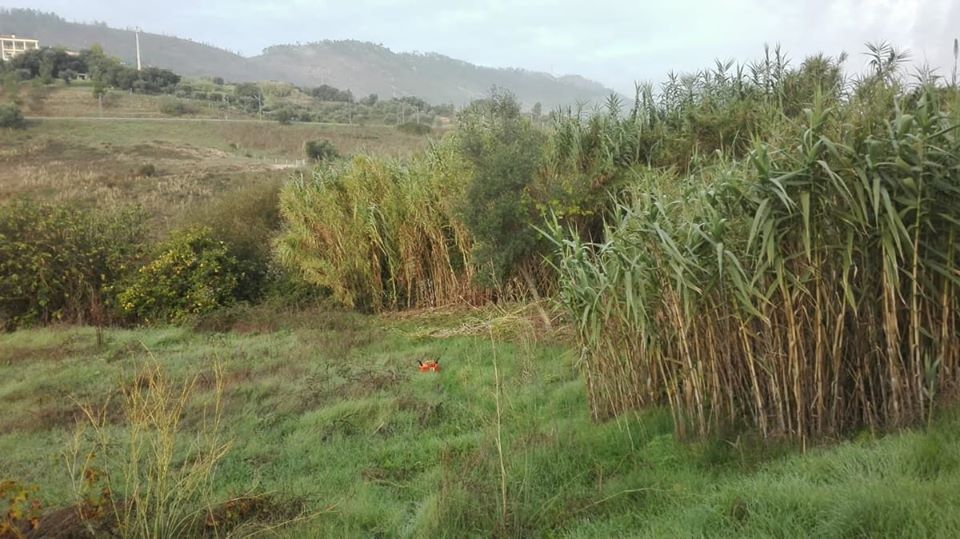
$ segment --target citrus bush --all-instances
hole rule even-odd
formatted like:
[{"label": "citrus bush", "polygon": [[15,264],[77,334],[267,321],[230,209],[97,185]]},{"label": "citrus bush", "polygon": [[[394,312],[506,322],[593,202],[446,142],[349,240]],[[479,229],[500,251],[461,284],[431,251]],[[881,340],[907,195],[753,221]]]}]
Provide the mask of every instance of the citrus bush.
[{"label": "citrus bush", "polygon": [[227,243],[214,239],[210,228],[192,228],[174,233],[169,239],[158,245],[152,259],[138,270],[120,292],[117,299],[120,307],[125,314],[143,323],[164,322],[178,323],[190,316],[206,313],[235,302],[239,283],[244,276],[238,260],[230,254]]},{"label": "citrus bush", "polygon": [[113,298],[113,284],[140,260],[143,233],[143,215],[139,210],[91,211],[68,205],[42,205],[22,199],[0,206],[0,326],[8,329],[31,324],[67,321],[101,323]]},{"label": "citrus bush", "polygon": [[272,256],[271,239],[280,230],[279,197],[281,181],[260,181],[223,194],[191,210],[184,218],[182,228],[208,227],[214,239],[223,241],[227,245],[229,254],[239,262],[243,277],[239,280],[236,298],[246,301],[257,301],[263,298],[270,281],[276,276],[272,274]]}]

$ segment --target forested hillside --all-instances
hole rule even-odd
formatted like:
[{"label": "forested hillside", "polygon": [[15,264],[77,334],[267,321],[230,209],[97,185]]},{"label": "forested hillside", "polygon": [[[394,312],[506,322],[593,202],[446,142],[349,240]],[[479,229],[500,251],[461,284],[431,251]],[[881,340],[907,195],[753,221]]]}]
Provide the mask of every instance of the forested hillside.
[{"label": "forested hillside", "polygon": [[[510,90],[527,108],[538,102],[548,108],[602,99],[611,91],[600,84],[578,76],[555,77],[549,74],[516,69],[483,67],[435,53],[398,53],[378,44],[356,41],[324,41],[303,45],[280,45],[267,48],[261,55],[250,58],[210,45],[176,37],[160,35],[146,31],[140,35],[143,62],[148,65],[169,69],[186,76],[217,76],[236,82],[275,80],[307,86],[329,85],[351,91],[356,95],[378,94],[382,98],[416,96],[433,103],[451,103],[460,105],[487,94],[493,85]],[[99,43],[106,53],[133,64],[136,57],[134,30],[111,28],[104,23],[88,24],[70,22],[54,14],[32,10],[12,9],[0,11],[0,32],[35,37],[44,45],[83,49]]]}]

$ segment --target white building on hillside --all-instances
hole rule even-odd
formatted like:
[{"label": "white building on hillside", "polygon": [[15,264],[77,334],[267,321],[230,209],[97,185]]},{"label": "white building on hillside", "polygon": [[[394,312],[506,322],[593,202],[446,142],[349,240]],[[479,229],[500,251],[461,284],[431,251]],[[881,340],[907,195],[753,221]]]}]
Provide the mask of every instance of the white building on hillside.
[{"label": "white building on hillside", "polygon": [[7,61],[26,51],[39,48],[39,41],[35,39],[18,38],[14,35],[4,35],[0,34],[0,59]]}]

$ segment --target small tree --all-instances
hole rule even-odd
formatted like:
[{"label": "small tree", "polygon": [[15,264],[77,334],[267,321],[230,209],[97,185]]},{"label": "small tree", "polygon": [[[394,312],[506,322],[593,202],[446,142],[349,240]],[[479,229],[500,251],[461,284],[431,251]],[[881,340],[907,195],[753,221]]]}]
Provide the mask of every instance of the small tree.
[{"label": "small tree", "polygon": [[70,69],[66,69],[59,72],[60,77],[64,82],[64,83],[68,85],[77,78],[77,73]]},{"label": "small tree", "polygon": [[490,98],[473,102],[461,115],[457,141],[461,152],[473,166],[474,176],[468,187],[461,211],[465,222],[475,239],[474,261],[496,282],[503,282],[517,275],[521,265],[537,252],[540,244],[540,236],[531,225],[535,224],[538,214],[527,193],[540,165],[545,138],[521,113],[520,105],[511,93],[494,90]]},{"label": "small tree", "polygon": [[175,232],[167,241],[159,245],[152,260],[140,269],[134,278],[118,295],[118,303],[124,313],[141,322],[182,322],[187,316],[206,313],[234,302],[242,273],[239,262],[230,254],[228,246],[222,241],[215,240],[210,230],[205,227]]},{"label": "small tree", "polygon": [[280,124],[285,125],[289,125],[295,121],[299,119],[297,113],[290,108],[284,107],[274,112],[273,116]]},{"label": "small tree", "polygon": [[319,162],[328,161],[336,158],[340,155],[334,145],[329,140],[316,140],[312,141],[307,141],[304,146],[305,155],[309,159],[315,162]]},{"label": "small tree", "polygon": [[6,105],[0,105],[0,128],[17,129],[23,129],[26,125],[24,118],[19,107],[13,104],[8,104]]}]

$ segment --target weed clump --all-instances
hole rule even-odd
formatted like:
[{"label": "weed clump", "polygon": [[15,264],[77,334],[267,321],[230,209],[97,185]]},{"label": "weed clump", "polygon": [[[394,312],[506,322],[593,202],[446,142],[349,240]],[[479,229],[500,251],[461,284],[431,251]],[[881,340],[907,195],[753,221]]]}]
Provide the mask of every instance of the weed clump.
[{"label": "weed clump", "polygon": [[147,163],[139,166],[136,171],[136,176],[138,177],[147,178],[156,176],[158,171],[155,165],[151,163]]},{"label": "weed clump", "polygon": [[213,479],[217,466],[230,449],[231,443],[223,440],[221,429],[223,389],[223,373],[216,367],[212,404],[205,407],[196,434],[186,430],[185,421],[197,387],[198,377],[179,385],[156,364],[142,368],[132,383],[122,388],[122,435],[118,436],[110,422],[106,407],[81,405],[85,418],[79,422],[64,457],[74,493],[76,511],[86,530],[93,536],[98,531],[108,530],[121,537],[175,537],[195,534],[205,527],[221,528],[230,522],[213,511]]},{"label": "weed clump", "polygon": [[187,101],[173,97],[163,97],[159,106],[159,111],[163,114],[170,116],[181,116],[198,113],[198,109],[195,105]]},{"label": "weed clump", "polygon": [[13,129],[22,129],[26,127],[26,122],[19,107],[14,104],[0,104],[0,128]]}]

